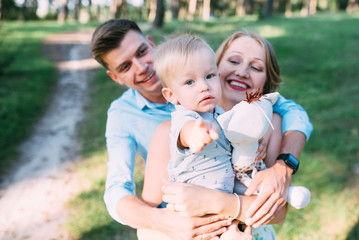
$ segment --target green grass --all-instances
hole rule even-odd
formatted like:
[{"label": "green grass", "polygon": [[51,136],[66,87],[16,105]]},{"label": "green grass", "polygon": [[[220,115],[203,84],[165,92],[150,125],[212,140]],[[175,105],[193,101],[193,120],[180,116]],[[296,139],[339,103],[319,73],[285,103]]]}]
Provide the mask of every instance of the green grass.
[{"label": "green grass", "polygon": [[5,174],[8,169],[12,159],[17,156],[16,146],[28,136],[34,123],[43,112],[51,96],[51,90],[57,78],[57,74],[54,66],[50,61],[46,59],[42,53],[42,40],[48,35],[53,33],[81,29],[92,25],[86,25],[72,24],[60,25],[55,22],[10,22],[4,21],[0,27],[0,127],[1,131],[0,138],[0,175]]},{"label": "green grass", "polygon": [[[358,131],[359,113],[357,109],[359,86],[357,79],[359,75],[358,61],[359,51],[358,41],[359,37],[359,15],[335,14],[324,14],[306,18],[288,18],[277,17],[264,22],[251,17],[242,19],[232,18],[219,19],[209,22],[181,22],[168,23],[163,30],[149,32],[157,44],[162,40],[164,35],[180,32],[194,32],[202,35],[215,50],[229,34],[243,27],[255,30],[271,41],[275,49],[281,67],[283,83],[280,90],[285,97],[293,99],[307,110],[315,129],[301,156],[301,170],[293,177],[293,184],[307,186],[312,191],[312,201],[308,207],[300,211],[290,208],[284,225],[275,227],[279,239],[344,239],[353,240],[358,238],[359,192],[357,183],[359,176],[355,175],[355,166],[358,161],[358,150],[359,142]],[[104,135],[106,111],[111,101],[120,96],[122,89],[116,86],[101,70],[94,82],[88,120],[82,125],[83,133],[92,126],[97,126],[97,132],[83,138],[84,154],[90,162],[98,162],[86,170],[90,172],[105,164],[106,154]],[[102,200],[106,170],[101,167],[103,170],[101,179],[93,182],[93,187],[88,191],[78,196],[71,205],[71,209],[79,209],[84,202],[93,203],[95,194],[99,194],[96,208],[102,208],[101,214],[96,214],[96,219],[101,219],[101,224],[94,224],[92,229],[88,230],[86,221],[82,221],[82,230],[77,229],[76,235],[81,239],[91,238],[114,239],[131,239],[127,233],[134,234],[130,229],[119,224],[109,218]],[[82,220],[94,215],[91,211],[78,211]],[[138,187],[141,188],[141,178],[138,178]],[[81,204],[75,204],[81,199]]]}]

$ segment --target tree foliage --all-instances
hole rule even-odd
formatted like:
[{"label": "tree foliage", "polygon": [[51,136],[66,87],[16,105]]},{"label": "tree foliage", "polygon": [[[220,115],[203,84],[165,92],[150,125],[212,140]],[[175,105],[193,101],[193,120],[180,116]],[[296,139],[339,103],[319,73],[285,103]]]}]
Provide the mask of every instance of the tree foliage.
[{"label": "tree foliage", "polygon": [[[285,14],[288,18],[295,12],[305,16],[315,14],[319,11],[334,10],[345,10],[349,12],[359,11],[359,0],[326,0],[211,0],[141,0],[120,0],[102,1],[94,3],[92,0],[48,0],[47,4],[47,9],[41,9],[47,13],[41,18],[57,19],[60,24],[68,20],[84,23],[90,20],[102,22],[110,18],[128,18],[137,21],[147,21],[152,22],[154,27],[158,28],[162,27],[165,21],[179,19],[181,20],[186,19],[190,21],[194,19],[202,19],[206,21],[212,17],[235,16],[242,17],[246,15],[254,14],[264,18],[269,18],[274,14]],[[17,19],[26,20],[38,19],[37,13],[39,0],[24,0],[19,6],[17,1],[13,0],[1,0],[0,9],[0,19],[4,19],[13,20]]]},{"label": "tree foliage", "polygon": [[15,3],[13,0],[1,0],[2,4],[1,5],[1,15],[2,19],[12,20],[16,20],[19,19],[20,9]]}]

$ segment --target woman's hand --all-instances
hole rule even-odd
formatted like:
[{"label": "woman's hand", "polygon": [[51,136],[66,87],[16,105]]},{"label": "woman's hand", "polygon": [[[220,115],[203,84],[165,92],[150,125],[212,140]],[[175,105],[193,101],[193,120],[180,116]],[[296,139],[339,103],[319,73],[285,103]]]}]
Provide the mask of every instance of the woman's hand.
[{"label": "woman's hand", "polygon": [[[208,215],[201,217],[186,217],[182,216],[177,213],[175,215],[170,212],[171,216],[169,219],[172,219],[166,223],[172,226],[166,226],[167,233],[172,239],[185,240],[191,240],[189,239],[198,240],[203,240],[218,239],[217,236],[227,231],[227,227],[232,223],[228,219],[228,218],[222,215]],[[168,211],[168,209],[164,209]]]},{"label": "woman's hand", "polygon": [[251,205],[247,211],[245,215],[248,218],[246,222],[247,225],[253,225],[253,227],[257,227],[260,225],[266,224],[273,219],[275,214],[286,204],[287,200],[287,196],[288,188],[291,183],[291,174],[287,167],[284,163],[276,162],[272,167],[262,171],[258,172],[254,177],[250,185],[244,195],[252,195],[261,184],[262,190],[256,199]]},{"label": "woman's hand", "polygon": [[174,212],[167,209],[157,209],[161,212],[159,216],[162,224],[157,226],[160,228],[152,229],[138,229],[137,235],[139,240],[151,240],[155,239],[160,240],[207,240],[218,239],[218,236],[227,231],[227,227],[232,223],[227,218],[222,215],[209,215],[202,217],[185,217],[179,214]]}]

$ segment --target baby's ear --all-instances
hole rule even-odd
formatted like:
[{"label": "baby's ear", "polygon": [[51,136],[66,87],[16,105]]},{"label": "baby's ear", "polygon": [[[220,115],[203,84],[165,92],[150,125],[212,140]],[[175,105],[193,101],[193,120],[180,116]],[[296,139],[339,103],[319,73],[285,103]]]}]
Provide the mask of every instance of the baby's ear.
[{"label": "baby's ear", "polygon": [[163,89],[162,87],[162,93],[166,100],[170,102],[175,105],[178,104],[177,98],[174,95],[173,91],[169,88],[164,87]]}]

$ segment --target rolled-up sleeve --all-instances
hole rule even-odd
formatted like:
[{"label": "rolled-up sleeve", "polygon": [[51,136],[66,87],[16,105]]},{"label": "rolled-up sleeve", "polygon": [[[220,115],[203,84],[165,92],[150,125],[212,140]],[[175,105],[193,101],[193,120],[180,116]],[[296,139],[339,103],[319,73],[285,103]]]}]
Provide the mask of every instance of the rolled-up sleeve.
[{"label": "rolled-up sleeve", "polygon": [[121,124],[124,120],[118,112],[109,110],[106,131],[106,136],[108,156],[108,162],[107,164],[108,168],[104,198],[107,209],[112,218],[121,223],[124,224],[119,218],[116,210],[118,201],[125,196],[130,195],[135,195],[134,170],[135,167],[136,141],[127,133],[127,129]]},{"label": "rolled-up sleeve", "polygon": [[282,119],[282,130],[283,134],[288,131],[297,131],[301,132],[306,136],[306,140],[308,141],[313,130],[313,126],[309,119],[308,115],[304,108],[297,104],[292,100],[286,100],[281,94],[273,108],[273,111],[281,115]]}]

